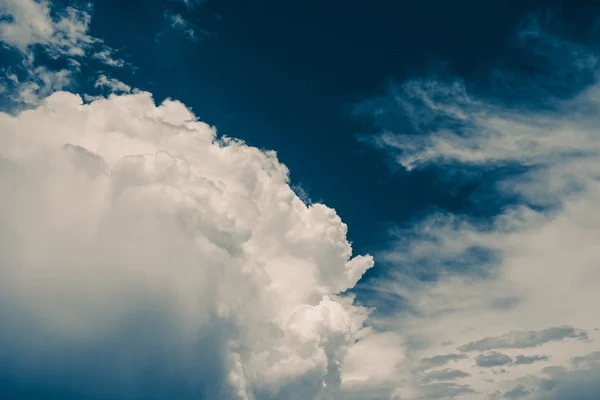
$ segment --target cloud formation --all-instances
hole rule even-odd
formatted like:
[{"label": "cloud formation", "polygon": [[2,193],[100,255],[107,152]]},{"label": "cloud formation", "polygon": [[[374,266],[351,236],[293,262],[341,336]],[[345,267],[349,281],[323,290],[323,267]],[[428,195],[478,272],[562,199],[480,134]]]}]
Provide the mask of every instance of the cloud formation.
[{"label": "cloud formation", "polygon": [[[66,7],[62,8],[54,7],[50,1],[42,0],[5,0],[0,3],[0,40],[6,46],[16,51],[20,58],[20,65],[12,65],[10,69],[3,69],[3,85],[5,94],[10,96],[15,103],[28,107],[37,105],[47,96],[54,92],[72,86],[76,74],[80,71],[82,59],[89,56],[110,67],[125,67],[125,61],[114,56],[114,51],[100,39],[92,36],[89,32],[91,17],[89,8]],[[59,61],[60,66],[49,67],[36,62],[40,55]]]},{"label": "cloud formation", "polygon": [[[413,226],[397,230],[389,249],[376,256],[390,267],[385,280],[369,282],[369,288],[383,297],[396,295],[409,310],[380,317],[385,324],[401,331],[408,341],[406,347],[410,359],[429,359],[448,353],[447,343],[458,343],[456,351],[473,354],[478,366],[502,366],[502,370],[473,366],[468,358],[454,361],[453,367],[471,374],[460,381],[474,392],[457,395],[460,399],[478,399],[488,396],[524,396],[528,398],[594,398],[597,367],[587,364],[578,370],[570,360],[599,351],[595,326],[600,278],[596,268],[600,254],[595,238],[600,234],[600,220],[594,210],[600,201],[600,137],[598,133],[600,107],[595,50],[546,34],[542,25],[518,37],[521,50],[535,52],[541,68],[556,72],[549,87],[540,76],[529,78],[522,72],[516,86],[526,87],[531,93],[545,93],[551,88],[562,88],[563,96],[541,96],[536,107],[533,101],[510,102],[504,87],[497,95],[475,93],[460,79],[445,81],[433,78],[415,79],[391,87],[389,95],[364,104],[372,109],[375,122],[383,128],[381,134],[366,140],[389,153],[407,171],[426,168],[444,177],[443,184],[458,185],[485,177],[490,179],[469,203],[475,211],[492,203],[498,206],[495,216],[472,217],[468,207],[463,215],[440,212]],[[407,398],[429,397],[414,371],[395,381],[411,381],[414,392]],[[412,129],[409,133],[397,130],[388,122],[404,118]],[[424,270],[429,280],[420,280]],[[482,353],[502,349],[502,353]],[[546,369],[550,363],[556,370]]]},{"label": "cloud formation", "polygon": [[346,239],[346,227],[333,210],[321,204],[305,205],[289,186],[288,171],[273,152],[264,152],[229,138],[217,139],[214,129],[201,122],[180,102],[168,100],[157,106],[148,92],[97,99],[85,105],[78,95],[56,91],[38,107],[15,115],[0,113],[0,184],[3,195],[0,201],[0,281],[1,319],[10,323],[0,336],[4,378],[10,376],[12,394],[27,395],[27,387],[65,388],[76,397],[95,398],[128,395],[147,398],[165,398],[174,384],[182,397],[324,399],[333,397],[341,384],[341,366],[350,347],[359,339],[367,343],[378,335],[362,328],[369,312],[338,294],[353,286],[374,261],[368,256],[351,257],[352,249]]},{"label": "cloud formation", "polygon": [[571,326],[562,326],[560,327],[553,327],[547,328],[537,331],[513,331],[497,337],[489,337],[460,346],[458,349],[464,352],[479,351],[484,351],[496,349],[525,348],[537,347],[546,343],[565,339],[588,340],[588,333],[580,329],[576,329]]}]

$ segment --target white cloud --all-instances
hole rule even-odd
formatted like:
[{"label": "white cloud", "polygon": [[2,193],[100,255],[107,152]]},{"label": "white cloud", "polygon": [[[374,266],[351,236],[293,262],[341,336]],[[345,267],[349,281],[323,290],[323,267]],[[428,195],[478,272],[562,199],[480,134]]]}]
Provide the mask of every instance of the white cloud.
[{"label": "white cloud", "polygon": [[[21,65],[12,67],[19,69],[20,77],[16,82],[8,77],[15,74],[10,70],[4,70],[5,87],[9,90],[11,98],[16,102],[27,106],[38,105],[42,99],[55,91],[70,87],[74,80],[74,75],[81,69],[79,60],[93,52],[92,57],[111,67],[124,67],[125,61],[114,57],[113,50],[99,39],[89,35],[90,14],[87,10],[70,7],[58,9],[49,1],[21,0],[3,0],[0,4],[0,41],[7,46],[16,50],[21,56]],[[38,64],[36,58],[40,51],[53,58],[67,61],[67,66],[57,70]],[[100,46],[100,51],[92,52]]]},{"label": "white cloud", "polygon": [[93,86],[98,87],[103,87],[107,88],[112,92],[121,92],[128,93],[131,91],[131,87],[125,83],[114,78],[109,78],[105,75],[100,75]]},{"label": "white cloud", "polygon": [[[340,383],[340,368],[348,350],[360,336],[367,342],[378,335],[362,328],[368,312],[337,294],[353,286],[373,261],[370,256],[351,258],[351,248],[346,239],[346,227],[333,210],[321,204],[305,205],[290,188],[287,169],[272,152],[264,152],[231,139],[216,139],[214,129],[199,121],[179,102],[168,100],[156,107],[149,93],[116,96],[83,104],[80,96],[60,91],[45,99],[39,107],[16,115],[0,114],[0,221],[0,311],[2,320],[12,322],[0,335],[4,368],[34,380],[37,373],[57,372],[57,385],[67,375],[77,393],[109,396],[128,390],[140,397],[177,385],[187,399],[202,392],[210,398],[285,398],[289,399],[332,398]],[[93,373],[95,367],[108,371],[102,379]]]},{"label": "white cloud", "polygon": [[105,46],[103,49],[93,54],[92,57],[101,61],[105,64],[111,67],[116,67],[121,68],[127,65],[123,59],[115,58],[111,49]]},{"label": "white cloud", "polygon": [[50,1],[20,0],[4,0],[0,8],[0,15],[6,18],[0,24],[0,39],[7,44],[33,56],[31,47],[35,45],[42,45],[52,56],[80,56],[84,54],[91,44],[98,40],[87,34],[91,16],[85,11],[71,7],[67,7],[55,17],[51,16]]},{"label": "white cloud", "polygon": [[[188,38],[195,42],[200,40],[211,36],[215,36],[215,34],[205,29],[200,29],[194,26],[190,21],[185,18],[180,14],[168,11],[164,12],[164,16],[170,27],[174,30],[182,33]],[[160,36],[164,34],[164,32],[161,32],[157,35]]]},{"label": "white cloud", "polygon": [[[409,170],[426,166],[449,168],[467,164],[471,169],[519,166],[521,171],[500,180],[495,187],[498,195],[515,200],[490,221],[483,222],[453,215],[433,216],[401,234],[388,252],[381,254],[381,259],[395,266],[394,281],[373,284],[381,295],[397,295],[405,300],[413,312],[407,311],[386,320],[408,338],[407,359],[426,360],[448,353],[448,341],[456,344],[454,351],[468,352],[468,358],[455,360],[452,367],[470,374],[459,382],[473,389],[474,393],[462,393],[458,398],[477,399],[497,393],[526,398],[592,398],[579,393],[568,396],[567,388],[573,389],[578,385],[544,388],[539,383],[547,366],[563,366],[572,358],[600,350],[596,322],[600,297],[599,248],[600,222],[596,209],[600,201],[600,136],[598,132],[600,109],[600,84],[596,82],[572,98],[553,103],[551,108],[538,111],[504,105],[471,95],[460,82],[449,83],[428,80],[409,82],[394,92],[393,99],[403,108],[419,135],[383,133],[375,142],[392,153],[400,164]],[[592,372],[588,369],[565,374],[566,380],[590,387]],[[436,280],[430,283],[417,281],[412,274],[421,267],[436,273]],[[408,372],[419,396],[432,396],[419,382],[419,377],[413,370]],[[536,377],[530,385],[521,382],[528,377]],[[503,349],[502,353],[482,353],[493,349]],[[461,265],[461,271],[453,270],[452,265]],[[395,379],[410,380],[406,375]],[[493,368],[477,368],[478,364]]]}]

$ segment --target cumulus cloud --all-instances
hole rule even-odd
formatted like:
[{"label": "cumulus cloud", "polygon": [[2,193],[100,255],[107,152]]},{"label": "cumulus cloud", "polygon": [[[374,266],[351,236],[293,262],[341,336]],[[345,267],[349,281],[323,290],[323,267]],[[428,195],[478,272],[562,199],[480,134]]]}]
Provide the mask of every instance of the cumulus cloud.
[{"label": "cumulus cloud", "polygon": [[[217,139],[214,129],[201,122],[180,102],[168,100],[157,106],[149,93],[114,95],[85,104],[78,95],[56,91],[38,107],[15,115],[0,113],[0,221],[0,318],[7,323],[0,334],[2,390],[14,396],[28,396],[34,390],[57,391],[57,397],[100,398],[140,397],[147,398],[234,398],[329,399],[340,390],[343,362],[356,341],[369,349],[372,343],[385,343],[376,332],[363,328],[369,312],[340,293],[353,286],[374,261],[370,256],[354,256],[346,237],[347,228],[333,210],[321,204],[305,205],[289,186],[288,171],[273,152],[265,152],[228,138]],[[353,353],[361,358],[361,347]]]},{"label": "cumulus cloud", "polygon": [[[600,145],[598,132],[600,109],[596,56],[592,49],[547,35],[539,28],[519,38],[522,49],[544,54],[536,59],[555,74],[549,86],[538,77],[528,78],[523,73],[515,85],[526,87],[533,93],[546,93],[549,87],[562,88],[563,95],[536,97],[548,103],[504,101],[508,96],[505,88],[495,95],[474,93],[461,79],[445,81],[433,78],[415,79],[391,87],[389,95],[367,103],[383,133],[367,140],[385,150],[406,170],[426,168],[453,179],[442,182],[460,185],[461,181],[483,176],[490,177],[485,186],[486,191],[470,199],[473,208],[479,210],[491,201],[499,204],[497,214],[487,217],[460,215],[441,212],[430,216],[414,226],[396,230],[389,250],[379,254],[379,260],[391,266],[386,275],[392,279],[370,282],[369,288],[384,296],[399,296],[409,309],[383,318],[407,337],[406,349],[412,359],[427,358],[449,351],[442,343],[457,343],[457,352],[478,352],[502,349],[503,374],[493,368],[475,368],[467,358],[454,361],[453,367],[471,374],[461,381],[475,392],[458,395],[462,399],[475,399],[508,393],[520,384],[530,398],[594,398],[595,367],[578,370],[569,361],[572,357],[600,350],[594,331],[599,295],[600,275],[597,270],[600,251],[595,239],[600,233],[600,221],[595,210],[600,200]],[[544,369],[551,361],[556,366],[571,365],[551,381]],[[405,117],[412,131],[398,130],[388,121],[396,121]],[[414,383],[415,397],[428,397],[423,388]],[[489,353],[476,357],[477,364],[487,364]],[[410,371],[401,379],[419,380]],[[424,271],[431,280],[419,280]]]}]

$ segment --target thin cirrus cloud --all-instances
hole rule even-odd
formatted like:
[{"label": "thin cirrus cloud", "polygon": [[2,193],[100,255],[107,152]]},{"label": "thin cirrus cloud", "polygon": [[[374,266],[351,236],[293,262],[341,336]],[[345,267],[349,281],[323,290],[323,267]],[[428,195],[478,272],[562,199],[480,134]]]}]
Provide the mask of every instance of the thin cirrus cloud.
[{"label": "thin cirrus cloud", "polygon": [[[453,176],[443,183],[460,184],[461,180],[486,175],[495,181],[471,200],[474,208],[492,200],[501,205],[494,216],[470,218],[468,208],[463,215],[439,212],[410,227],[397,230],[387,250],[375,255],[378,262],[389,265],[385,278],[364,285],[380,297],[399,296],[409,307],[409,311],[385,310],[378,318],[385,327],[395,326],[407,339],[408,358],[430,360],[448,353],[447,343],[456,343],[458,354],[465,353],[470,357],[453,361],[453,367],[470,374],[459,382],[474,391],[457,396],[462,399],[479,399],[484,397],[542,399],[589,399],[597,395],[598,363],[572,361],[593,358],[599,349],[595,328],[600,280],[597,265],[600,253],[596,238],[600,235],[600,220],[596,211],[600,198],[600,119],[600,84],[596,79],[598,67],[595,49],[551,35],[553,21],[531,20],[515,42],[522,52],[534,52],[540,70],[551,71],[550,76],[535,76],[495,70],[496,75],[518,77],[513,91],[501,86],[496,96],[475,93],[460,79],[445,81],[433,78],[415,79],[391,86],[388,94],[358,106],[373,115],[373,121],[381,127],[381,134],[360,139],[388,153],[397,163],[409,171],[425,168]],[[414,369],[409,372],[414,397],[429,398]],[[519,86],[528,88],[537,101],[502,101],[520,90]],[[402,117],[414,131],[396,130],[392,122]],[[433,280],[421,281],[419,271],[432,271]],[[548,95],[553,87],[569,96]]]}]

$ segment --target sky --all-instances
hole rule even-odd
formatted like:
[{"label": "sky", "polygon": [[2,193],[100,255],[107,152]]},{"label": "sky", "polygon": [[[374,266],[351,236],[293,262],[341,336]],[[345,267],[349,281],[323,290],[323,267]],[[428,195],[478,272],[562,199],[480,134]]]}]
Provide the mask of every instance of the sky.
[{"label": "sky", "polygon": [[320,399],[481,399],[594,400],[600,390],[599,246],[600,156],[599,6],[593,2],[549,1],[311,1],[297,2],[213,0],[82,1],[0,0],[0,399]]}]

